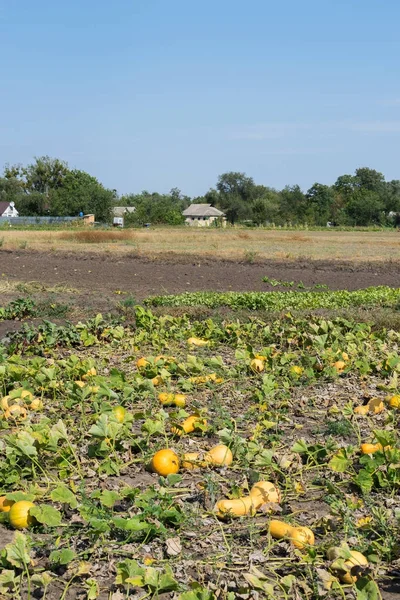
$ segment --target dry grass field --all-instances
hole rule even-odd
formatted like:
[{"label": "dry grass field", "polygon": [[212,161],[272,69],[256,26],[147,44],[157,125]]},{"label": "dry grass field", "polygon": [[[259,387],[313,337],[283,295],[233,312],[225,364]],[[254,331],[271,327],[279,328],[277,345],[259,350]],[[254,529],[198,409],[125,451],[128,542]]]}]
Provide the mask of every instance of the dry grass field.
[{"label": "dry grass field", "polygon": [[347,232],[330,230],[319,231],[248,230],[238,229],[216,230],[204,230],[180,228],[156,228],[143,230],[84,230],[74,231],[6,230],[0,232],[0,250],[10,250],[27,249],[50,252],[58,251],[83,253],[90,252],[121,254],[133,253],[145,257],[157,257],[168,253],[225,259],[244,260],[251,262],[267,259],[280,260],[294,260],[301,258],[325,260],[356,261],[356,262],[400,260],[400,234],[395,231],[369,232],[353,231]]}]

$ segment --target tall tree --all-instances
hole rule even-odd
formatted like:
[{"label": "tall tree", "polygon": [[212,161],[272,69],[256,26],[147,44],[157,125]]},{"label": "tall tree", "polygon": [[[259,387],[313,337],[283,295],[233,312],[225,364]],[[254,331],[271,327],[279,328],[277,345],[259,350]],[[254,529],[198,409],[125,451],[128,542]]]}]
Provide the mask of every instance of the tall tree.
[{"label": "tall tree", "polygon": [[292,186],[286,186],[280,193],[280,210],[283,221],[289,221],[297,223],[304,223],[306,220],[306,215],[307,207],[306,198],[300,187],[297,185]]},{"label": "tall tree", "polygon": [[253,179],[240,172],[228,172],[219,176],[216,188],[219,194],[218,204],[225,213],[228,220],[232,225],[240,219],[248,219],[251,215],[251,202],[254,198],[255,190],[255,185]]},{"label": "tall tree", "polygon": [[332,209],[335,199],[334,190],[329,186],[318,183],[315,183],[306,193],[306,197],[308,205],[307,212],[308,217],[311,223],[318,225],[326,225],[327,222],[332,219]]}]

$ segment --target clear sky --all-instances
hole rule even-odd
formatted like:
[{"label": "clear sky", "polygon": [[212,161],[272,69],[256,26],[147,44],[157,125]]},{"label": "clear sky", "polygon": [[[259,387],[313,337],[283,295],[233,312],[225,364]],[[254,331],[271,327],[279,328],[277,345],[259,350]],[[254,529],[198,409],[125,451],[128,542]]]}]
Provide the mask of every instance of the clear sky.
[{"label": "clear sky", "polygon": [[400,178],[399,148],[400,136],[400,0],[68,0],[0,0],[0,164],[24,162],[45,154],[67,160],[71,166],[88,171],[106,185],[122,193],[146,190],[164,192],[175,186],[190,195],[200,195],[216,183],[218,174],[231,170],[244,171],[259,183],[276,187],[297,183],[307,190],[314,182],[333,183],[339,174],[352,172],[360,165],[382,170],[387,179]]}]

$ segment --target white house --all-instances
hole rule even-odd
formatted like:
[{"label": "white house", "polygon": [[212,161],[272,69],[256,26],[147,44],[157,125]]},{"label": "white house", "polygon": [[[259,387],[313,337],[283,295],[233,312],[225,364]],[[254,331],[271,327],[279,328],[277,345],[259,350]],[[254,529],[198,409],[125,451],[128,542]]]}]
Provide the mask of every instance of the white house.
[{"label": "white house", "polygon": [[226,221],[224,213],[209,204],[192,204],[186,209],[182,213],[185,218],[185,223],[191,226],[199,226],[197,227],[209,226],[219,219],[224,227],[226,226]]},{"label": "white house", "polygon": [[18,217],[19,214],[15,206],[14,202],[12,202],[0,201],[0,217]]}]

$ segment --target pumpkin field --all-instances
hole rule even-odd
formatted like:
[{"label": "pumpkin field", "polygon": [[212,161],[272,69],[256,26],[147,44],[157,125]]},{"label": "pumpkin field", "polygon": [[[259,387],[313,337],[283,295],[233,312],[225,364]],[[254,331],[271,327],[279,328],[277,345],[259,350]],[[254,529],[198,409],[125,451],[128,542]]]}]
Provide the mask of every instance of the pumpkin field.
[{"label": "pumpkin field", "polygon": [[[34,301],[21,297],[0,308],[0,320],[29,320],[0,342],[0,564],[0,599],[113,600],[153,598],[183,600],[321,599],[390,600],[400,593],[400,330],[338,315],[341,308],[364,306],[400,311],[400,289],[377,287],[354,292],[332,291],[188,294],[148,298],[143,304],[125,302],[126,309],[76,322],[30,321],[36,310]],[[209,307],[214,315],[202,316],[188,307]]]}]

